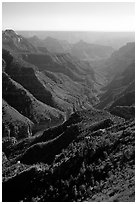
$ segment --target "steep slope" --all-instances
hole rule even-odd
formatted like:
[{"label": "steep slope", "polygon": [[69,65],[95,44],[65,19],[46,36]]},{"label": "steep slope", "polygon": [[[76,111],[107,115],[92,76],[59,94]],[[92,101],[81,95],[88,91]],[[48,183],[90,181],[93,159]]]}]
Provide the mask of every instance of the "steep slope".
[{"label": "steep slope", "polygon": [[91,80],[91,76],[85,75],[85,81],[80,82],[74,81],[69,77],[68,76],[61,73],[55,73],[48,71],[44,71],[45,74],[51,79],[56,82],[61,89],[66,90],[67,90],[68,94],[72,96],[74,95],[77,99],[76,103],[80,105],[75,105],[75,109],[77,107],[81,107],[82,103],[84,106],[84,101],[83,99],[87,100],[92,104],[96,103],[97,99],[94,86],[95,86],[94,82],[92,81]]},{"label": "steep slope", "polygon": [[63,114],[55,109],[50,107],[43,103],[39,101],[31,94],[19,84],[13,80],[5,73],[3,73],[3,81],[2,86],[3,90],[3,97],[8,103],[22,114],[31,120],[35,123],[38,123],[45,122],[45,127],[47,123],[47,127],[48,126],[53,123],[55,123],[63,121]]},{"label": "steep slope", "polygon": [[[47,76],[47,71],[48,71],[52,72],[52,75],[57,76],[61,75],[62,80],[64,76],[64,79],[68,78],[67,82],[69,83],[69,78],[71,78],[71,81],[76,82],[75,85],[77,87],[83,87],[83,92],[85,89],[85,93],[87,92],[86,90],[88,89],[89,94],[87,94],[92,96],[88,98],[94,98],[94,100],[98,100],[96,99],[95,98],[95,92],[94,94],[95,89],[94,86],[96,82],[95,81],[94,72],[92,68],[88,63],[81,61],[75,59],[75,58],[68,54],[59,54],[54,56],[52,55],[34,55],[30,54],[32,55],[23,55],[24,60],[25,60],[28,62],[33,64],[38,67],[40,71],[46,73]],[[58,82],[58,80],[55,81]],[[62,75],[59,74],[61,73]]]},{"label": "steep slope", "polygon": [[42,47],[43,48],[46,48],[49,52],[54,53],[64,53],[69,52],[71,48],[71,43],[70,45],[67,41],[63,40],[58,40],[54,38],[50,37],[48,37],[42,40],[43,39],[39,39],[36,35],[34,36],[26,39],[32,44],[36,46],[34,47],[37,47],[40,51]]},{"label": "steep slope", "polygon": [[[44,103],[53,107],[57,106],[56,105],[56,103],[54,106],[54,101],[52,97],[52,93],[48,90],[45,84],[39,79],[39,75],[41,75],[42,74],[34,69],[33,64],[31,67],[31,65],[29,66],[25,64],[22,64],[22,60],[18,59],[14,57],[9,53],[8,52],[4,52],[3,55],[4,60],[6,61],[7,65],[5,69],[6,73],[8,73],[11,77],[12,78],[19,83],[26,89],[36,97],[36,99],[37,99]],[[66,104],[62,99],[62,103]],[[9,58],[11,58],[11,60],[9,63]],[[67,105],[66,106],[67,108]]]},{"label": "steep slope", "polygon": [[87,43],[82,40],[77,43],[75,45],[74,43],[71,49],[71,54],[80,59],[92,61],[93,60],[97,60],[105,58],[107,58],[112,54],[113,50],[113,48],[108,46],[99,45],[97,44],[93,44]]},{"label": "steep slope", "polygon": [[[111,58],[106,62],[107,66],[105,67],[105,71],[108,70],[106,74],[109,80],[109,82],[106,86],[102,88],[102,92],[100,95],[100,103],[95,106],[98,108],[106,108],[110,110],[114,107],[117,106],[130,106],[135,104],[135,56],[134,43],[128,43],[127,45],[122,48],[121,48],[114,54],[112,54]],[[108,63],[110,64],[108,66],[107,62]],[[112,75],[111,76],[111,77],[108,76]]]},{"label": "steep slope", "polygon": [[29,41],[20,35],[19,35],[12,30],[6,30],[2,32],[2,45],[3,49],[6,49],[10,51],[14,51],[15,53],[19,53],[21,52],[26,53],[30,52],[34,53],[37,52],[37,51],[36,47],[32,45]]},{"label": "steep slope", "polygon": [[[46,66],[46,65],[50,65],[48,69],[54,69],[55,74],[56,73],[62,72],[69,77],[71,77],[74,82],[76,80],[77,83],[72,83],[79,88],[78,98],[82,101],[86,101],[84,103],[88,105],[88,99],[86,95],[86,85],[87,83],[89,87],[93,84],[88,78],[93,78],[93,72],[92,70],[90,71],[89,67],[86,63],[84,73],[81,74],[82,66],[83,64],[79,62],[77,64],[72,61],[69,66],[69,57],[64,58],[62,57],[59,58],[60,61],[57,63],[54,62],[55,58],[53,58],[49,56],[51,61],[48,62],[45,55],[41,55],[45,61],[45,64],[40,65],[36,68],[40,70],[41,71],[37,71],[35,67],[34,67],[29,64],[25,65],[24,62],[22,66],[22,61],[18,58],[19,59],[14,58],[10,53],[4,51],[3,54],[3,58],[7,64],[5,68],[5,70],[12,78],[23,86],[33,94],[36,98],[44,103],[53,107],[62,110],[72,109],[77,100],[75,97],[75,93],[71,92],[72,93],[68,93],[68,91],[64,90],[61,89],[60,84],[56,83],[46,76]],[[91,95],[89,98],[96,100],[96,98],[92,91],[88,90],[90,92],[89,95]],[[81,92],[80,87],[85,90],[85,95],[81,94]],[[88,72],[90,75],[87,78],[86,76],[87,69],[89,69]],[[78,81],[82,81],[80,86]],[[38,55],[33,58],[34,59],[39,56]],[[45,71],[40,69],[44,69],[45,66]],[[73,67],[74,69],[75,67],[74,72],[73,71]],[[8,60],[11,58],[11,61]],[[56,58],[57,61],[59,59],[57,58]],[[95,89],[92,86],[93,90]],[[85,82],[86,77],[87,79]]]},{"label": "steep slope", "polygon": [[42,71],[46,70],[51,71],[57,73],[59,72],[64,74],[68,76],[75,81],[80,81],[83,79],[84,79],[82,75],[88,74],[85,72],[87,71],[91,74],[93,75],[91,77],[93,80],[94,76],[94,72],[88,63],[78,60],[70,55],[71,54],[57,54],[55,55],[47,53],[46,55],[40,55],[42,54],[36,55],[38,54],[23,55],[23,59],[28,62],[38,67],[40,71]]},{"label": "steep slope", "polygon": [[[50,54],[46,48],[40,51],[41,47],[40,43],[36,50],[34,46],[27,40],[18,35],[12,30],[7,30],[3,32],[3,50],[2,54],[3,60],[3,80],[3,96],[6,101],[14,108],[22,114],[32,120],[36,125],[33,131],[41,131],[40,128],[42,129],[53,126],[59,124],[68,118],[74,111],[84,109],[91,108],[97,101],[96,93],[94,87],[95,79],[94,72],[89,63],[78,60],[73,57],[69,54]],[[36,43],[38,43],[40,39],[36,39]]]},{"label": "steep slope", "polygon": [[124,46],[120,48],[113,53],[112,54],[108,60],[106,60],[105,65],[105,71],[107,71],[107,74],[110,79],[111,79],[111,75],[113,78],[113,75],[118,73],[118,74],[124,71],[130,64],[134,63],[135,59],[135,44],[134,42],[130,42],[128,43]]},{"label": "steep slope", "polygon": [[7,102],[3,100],[2,103],[2,121],[3,137],[14,137],[18,139],[19,139],[31,136],[32,134],[31,129],[32,131],[33,124],[34,126],[33,122],[24,116],[22,115],[16,110],[8,104],[7,103]]},{"label": "steep slope", "polygon": [[47,38],[43,40],[45,47],[47,47],[48,50],[53,53],[64,53],[65,52],[65,48],[64,50],[60,42],[61,41],[59,41],[56,39],[49,37],[47,37]]}]

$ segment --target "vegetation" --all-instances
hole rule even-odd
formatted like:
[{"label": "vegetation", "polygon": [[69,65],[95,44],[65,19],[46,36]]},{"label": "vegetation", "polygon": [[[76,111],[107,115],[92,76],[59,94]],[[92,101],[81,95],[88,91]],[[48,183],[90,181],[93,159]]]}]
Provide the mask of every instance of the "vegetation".
[{"label": "vegetation", "polygon": [[[92,200],[96,201],[98,193],[101,194],[104,201],[109,199],[118,192],[120,199],[124,199],[122,192],[121,185],[123,185],[123,178],[128,174],[130,182],[126,187],[127,194],[130,188],[134,186],[134,161],[135,157],[134,146],[134,120],[120,125],[112,126],[106,129],[102,132],[99,130],[95,132],[90,131],[86,132],[82,131],[79,137],[72,142],[59,153],[55,157],[52,163],[48,164],[37,162],[37,164],[29,165],[15,163],[4,169],[3,174],[4,174],[3,191],[3,201],[43,201],[47,202],[54,201],[77,201]],[[108,198],[106,195],[110,188],[115,190],[109,194]],[[52,148],[53,152],[57,153],[54,149],[58,146],[54,145]],[[132,200],[134,200],[133,188],[132,190]],[[36,156],[40,153],[36,149]],[[106,190],[106,194],[104,196],[104,190]],[[9,189],[14,189],[13,191],[9,191]],[[115,178],[121,178],[118,180]],[[49,152],[48,150],[45,154]]]}]

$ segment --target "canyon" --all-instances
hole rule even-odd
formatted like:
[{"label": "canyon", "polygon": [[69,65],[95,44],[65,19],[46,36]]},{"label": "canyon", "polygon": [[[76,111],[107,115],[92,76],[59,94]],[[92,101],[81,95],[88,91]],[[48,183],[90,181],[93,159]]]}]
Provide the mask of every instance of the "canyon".
[{"label": "canyon", "polygon": [[134,181],[135,155],[135,42],[129,42],[117,49],[111,45],[104,45],[92,43],[88,43],[82,40],[73,44],[64,40],[59,40],[52,37],[46,37],[41,40],[38,36],[24,37],[12,30],[4,30],[2,36],[2,121],[3,183],[3,201],[9,202],[32,201],[58,202],[83,201],[95,202],[102,201],[135,201],[135,185]]}]

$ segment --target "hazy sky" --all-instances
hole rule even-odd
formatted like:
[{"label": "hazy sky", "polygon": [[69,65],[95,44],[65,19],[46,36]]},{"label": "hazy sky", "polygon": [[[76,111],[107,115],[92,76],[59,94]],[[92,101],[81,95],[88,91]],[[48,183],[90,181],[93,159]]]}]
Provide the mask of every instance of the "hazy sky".
[{"label": "hazy sky", "polygon": [[82,2],[78,3],[68,3],[59,2],[61,3],[53,2],[44,2],[40,3],[34,2],[6,2],[2,4],[2,21],[3,29],[8,29],[10,28],[16,30],[60,30],[89,31],[135,31],[135,18],[134,3],[127,3],[129,2],[121,3],[117,2],[113,3],[114,2],[104,3],[95,3],[91,2],[87,3]]}]

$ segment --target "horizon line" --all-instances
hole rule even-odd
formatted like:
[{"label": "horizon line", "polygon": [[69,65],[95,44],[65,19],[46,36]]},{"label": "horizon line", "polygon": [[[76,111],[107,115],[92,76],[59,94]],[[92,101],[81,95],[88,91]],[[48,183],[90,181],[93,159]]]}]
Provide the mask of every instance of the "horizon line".
[{"label": "horizon line", "polygon": [[121,33],[119,32],[123,33],[121,32],[125,33],[123,32],[127,33],[125,32],[134,33],[135,33],[134,29],[133,31],[125,30],[122,31],[118,30],[113,30],[115,31],[111,30],[103,30],[105,31],[101,30],[19,30],[21,29],[17,30],[19,29],[5,28],[7,29],[2,29],[2,31],[6,30],[21,31],[35,31],[42,32],[40,31],[51,32],[105,32],[105,33],[109,32],[113,32],[116,33],[114,32],[119,33],[117,32]]}]

